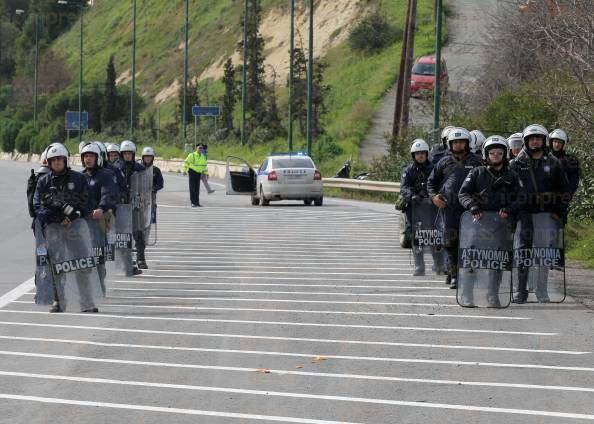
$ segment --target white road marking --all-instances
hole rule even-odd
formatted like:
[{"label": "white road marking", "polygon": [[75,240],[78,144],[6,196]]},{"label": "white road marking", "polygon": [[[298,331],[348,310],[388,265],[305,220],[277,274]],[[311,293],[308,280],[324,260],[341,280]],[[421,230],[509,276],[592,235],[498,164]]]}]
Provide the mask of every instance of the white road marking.
[{"label": "white road marking", "polygon": [[[249,252],[230,252],[229,249],[222,248],[196,247],[190,248],[178,245],[173,250],[170,248],[154,247],[147,249],[146,253],[155,253],[164,252],[168,254],[186,252],[193,254],[200,253],[209,256],[217,257],[219,251],[227,256],[245,256],[268,257],[272,258],[281,257],[291,257],[332,258],[341,259],[352,258],[361,259],[362,255],[358,253],[342,252],[338,252],[332,249],[328,249],[324,252],[314,254],[309,250],[289,250],[283,247],[282,251],[268,249],[264,248],[260,249],[254,248],[250,248]],[[400,256],[410,256],[409,252],[399,249],[398,251],[388,252],[389,251],[374,252],[373,257],[386,257],[390,258]]]},{"label": "white road marking", "polygon": [[[295,263],[295,258],[287,256],[274,257],[268,256],[263,258],[262,255],[251,255],[257,257],[249,257],[245,258],[240,255],[233,256],[233,254],[227,255],[219,255],[209,254],[207,259],[196,258],[192,253],[181,253],[171,252],[167,255],[160,254],[147,256],[154,256],[153,261],[160,261],[167,258],[167,262],[176,262],[168,259],[180,260],[190,256],[193,260],[189,261],[180,261],[191,263],[211,263],[215,262],[228,263],[235,263],[239,261],[243,263]],[[297,262],[303,265],[323,265],[327,264],[338,265],[367,265],[372,264],[376,266],[389,265],[396,263],[409,263],[412,265],[411,259],[404,258],[402,259],[370,259],[362,262],[354,261],[344,262],[346,259],[320,259],[320,256],[310,256],[319,259],[318,261],[307,260]]]},{"label": "white road marking", "polygon": [[247,420],[255,420],[307,424],[358,424],[341,421],[341,422],[322,420],[308,419],[277,416],[248,414],[224,412],[166,407],[159,407],[148,405],[139,405],[75,400],[44,397],[7,394],[0,393],[0,399],[35,402],[47,404],[53,404],[83,406],[90,407],[154,412],[172,414],[203,416],[233,418]]},{"label": "white road marking", "polygon": [[[407,313],[385,312],[349,311],[317,310],[303,310],[287,309],[265,308],[235,308],[213,307],[186,306],[168,305],[146,305],[124,304],[116,304],[110,303],[102,305],[102,309],[119,307],[128,308],[176,309],[183,310],[227,311],[232,312],[238,311],[253,312],[292,313],[302,314],[343,315],[381,316],[433,318],[479,319],[492,320],[533,320],[533,318],[527,317],[512,317],[493,315],[492,316],[478,315],[425,313]],[[17,300],[10,303],[25,304],[31,305],[32,301],[19,301]],[[106,316],[102,313],[101,316]]]},{"label": "white road marking", "polygon": [[[126,320],[158,320],[210,323],[252,324],[278,326],[316,327],[337,328],[355,328],[373,330],[389,330],[412,331],[441,332],[483,333],[488,334],[523,335],[548,336],[556,335],[556,333],[549,333],[514,331],[471,329],[421,327],[403,326],[368,325],[346,324],[322,323],[307,323],[283,321],[243,320],[218,319],[204,318],[146,317],[139,317],[127,315],[107,315],[103,314],[99,315],[76,315],[80,317],[89,317],[96,318],[111,317]],[[46,314],[45,312],[37,311],[0,310],[0,312],[18,314]]]},{"label": "white road marking", "polygon": [[21,297],[35,287],[34,276],[28,280],[22,283],[18,286],[0,297],[0,308],[4,307],[13,301]]},{"label": "white road marking", "polygon": [[[316,358],[321,356],[333,359],[353,360],[381,362],[390,362],[393,358],[385,357],[376,357],[344,355],[339,356],[330,354],[310,354],[287,352],[261,351],[251,350],[223,349],[172,346],[97,342],[66,339],[45,338],[14,336],[0,336],[0,339],[9,340],[35,341],[59,343],[65,343],[117,347],[128,347],[148,349],[211,352],[221,353],[248,354],[288,357],[293,357]],[[483,346],[461,345],[448,345],[413,343],[404,343],[392,342],[390,346],[399,347],[404,347],[425,348],[429,349],[497,351],[547,354],[570,355],[578,356],[591,354],[591,352],[568,351],[562,350],[529,349],[521,348],[510,348]],[[115,317],[112,315],[105,315],[111,317]]]},{"label": "white road marking", "polygon": [[[256,270],[252,271],[248,270],[227,270],[226,273],[248,273],[269,274],[273,275],[282,274],[294,274],[301,275],[305,273],[312,275],[345,275],[374,276],[406,276],[411,277],[411,273],[377,273],[343,272],[326,272],[307,270],[308,271],[299,272],[267,271]],[[221,273],[221,270],[194,270],[184,269],[178,266],[173,266],[161,265],[161,267],[167,267],[172,269],[159,269],[152,267],[151,272],[163,272],[178,271],[200,273]]]},{"label": "white road marking", "polygon": [[[255,262],[233,261],[220,265],[209,265],[191,260],[163,260],[161,256],[151,262],[160,266],[173,266],[187,268],[235,268],[248,267],[256,269],[303,269],[311,270],[313,267],[304,268],[304,265],[317,265],[325,269],[354,270],[377,270],[379,266],[383,270],[409,270],[411,266],[389,267],[397,262],[406,265],[410,265],[409,260],[394,260],[391,264],[385,265],[371,264],[367,266],[349,267],[346,263],[341,266],[336,266],[341,264],[317,262],[317,263],[287,262],[287,265],[279,266],[268,265],[267,262]],[[206,263],[220,262],[217,260],[211,260]],[[278,264],[278,261],[272,262]]]},{"label": "white road marking", "polygon": [[[11,351],[0,351],[0,355],[18,357],[43,358],[60,360],[117,364],[136,365],[154,367],[196,369],[218,371],[245,372],[259,372],[260,368],[239,367],[212,365],[206,365],[183,363],[178,363],[143,361],[117,359],[113,358],[100,358],[80,356]],[[560,371],[589,372],[594,372],[594,368],[578,367],[548,366],[543,365],[527,364],[495,363],[458,361],[389,358],[391,362],[414,363],[424,363],[446,365],[460,365],[476,367],[488,367],[522,369],[542,369]],[[383,376],[352,374],[328,373],[287,370],[267,369],[268,373],[278,375],[290,375],[347,379],[381,381],[393,381],[393,377]]]},{"label": "white road marking", "polygon": [[128,288],[118,287],[109,289],[113,291],[153,292],[193,293],[245,293],[276,294],[288,294],[311,295],[345,296],[352,296],[399,297],[409,297],[432,298],[446,298],[451,299],[455,298],[455,295],[435,295],[413,294],[372,293],[353,293],[337,292],[293,291],[250,290],[232,290],[210,289],[178,289],[156,288]]},{"label": "white road marking", "polygon": [[[247,276],[217,276],[209,275],[208,280],[218,279],[229,280],[237,279],[240,280],[270,280],[275,281],[280,280],[287,281],[339,281],[343,282],[348,281],[355,281],[360,283],[361,281],[370,282],[391,282],[395,283],[404,282],[411,283],[409,282],[428,283],[434,282],[439,283],[443,283],[444,280],[434,280],[422,279],[418,277],[401,279],[376,279],[364,278],[366,279],[333,278],[293,277],[285,277]],[[198,278],[194,275],[165,275],[161,274],[157,275],[149,273],[151,270],[143,271],[142,278],[180,279]],[[136,278],[129,281],[132,282],[136,281]],[[445,288],[449,290],[449,286]]]}]

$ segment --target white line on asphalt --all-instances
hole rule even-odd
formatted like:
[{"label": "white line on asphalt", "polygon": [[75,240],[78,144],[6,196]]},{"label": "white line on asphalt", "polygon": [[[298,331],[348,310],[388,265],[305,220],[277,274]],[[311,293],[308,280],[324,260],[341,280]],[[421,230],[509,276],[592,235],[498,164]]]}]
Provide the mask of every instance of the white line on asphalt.
[{"label": "white line on asphalt", "polygon": [[[197,297],[170,297],[148,296],[110,296],[110,299],[154,299],[177,300],[193,300],[226,301],[264,302],[283,303],[302,303],[325,304],[337,304],[360,305],[383,305],[397,306],[448,307],[454,307],[459,308],[459,305],[452,303],[421,303],[399,302],[377,302],[335,301],[309,300],[282,299],[260,299],[238,298]],[[30,293],[25,293],[26,295]]]},{"label": "white line on asphalt", "polygon": [[[192,332],[185,332],[158,330],[133,329],[125,328],[101,327],[57,324],[22,322],[0,321],[0,325],[57,328],[86,329],[92,329],[117,332],[132,332],[152,334],[163,334],[176,335],[199,336],[234,337],[238,336],[242,338],[258,338],[284,340],[282,337],[242,335],[214,333]],[[416,327],[401,327],[397,329],[409,331],[449,332],[477,333],[517,335],[552,336],[557,336],[557,333],[521,332],[494,331],[486,330],[453,329],[449,328],[445,329]],[[347,325],[330,324],[319,326],[340,327],[348,327]],[[277,323],[271,322],[271,325],[292,325],[283,322]],[[289,340],[309,340],[305,338],[286,338]],[[353,326],[353,328],[369,328],[366,326]],[[296,323],[302,326],[308,324]],[[257,321],[253,323],[261,323]],[[371,343],[376,345],[376,342]],[[389,329],[396,329],[395,327]]]},{"label": "white line on asphalt", "polygon": [[[147,249],[146,253],[154,253],[165,252],[169,254],[186,252],[194,254],[202,252],[206,254],[213,255],[213,257],[222,256],[217,253],[221,252],[227,256],[247,256],[268,257],[272,258],[279,257],[294,257],[333,258],[339,259],[348,258],[353,258],[360,259],[364,256],[360,254],[349,254],[349,252],[341,252],[331,248],[327,249],[323,254],[319,253],[315,254],[308,250],[289,250],[283,247],[282,250],[266,248],[261,249],[251,248],[249,252],[230,252],[229,249],[221,248],[199,247],[189,248],[178,246],[172,252],[171,248],[164,248],[156,246]],[[387,257],[404,256],[410,256],[410,252],[404,251],[404,249],[398,249],[398,251],[386,251],[376,252],[371,256],[376,257],[389,256]],[[296,254],[298,253],[306,253],[304,254]]]},{"label": "white line on asphalt", "polygon": [[432,298],[455,298],[455,295],[435,295],[413,294],[374,293],[355,293],[333,292],[282,291],[260,290],[229,290],[207,289],[186,289],[140,288],[128,288],[119,287],[110,289],[113,291],[153,292],[194,293],[251,293],[274,294],[290,294],[313,295],[349,296],[363,296],[396,297],[409,297]]},{"label": "white line on asphalt", "polygon": [[[106,314],[96,315],[87,315],[77,315],[83,317],[101,318],[106,317],[116,318],[124,320],[157,320],[177,322],[223,323],[236,324],[250,324],[280,326],[311,327],[338,328],[350,328],[374,330],[389,330],[412,331],[435,332],[456,332],[469,333],[492,334],[519,335],[549,336],[556,335],[555,333],[527,332],[521,331],[486,330],[451,328],[418,327],[406,326],[369,325],[347,324],[319,323],[305,323],[299,322],[277,321],[247,320],[213,319],[209,318],[187,318],[165,317],[141,317],[125,315],[110,315]],[[0,312],[18,314],[41,314],[46,315],[46,312],[34,311],[4,310],[0,310]]]},{"label": "white line on asphalt", "polygon": [[13,301],[21,297],[35,287],[34,276],[21,284],[7,293],[0,297],[0,308],[2,308]]},{"label": "white line on asphalt", "polygon": [[[371,276],[406,276],[411,277],[411,273],[374,273],[340,272],[323,272],[307,270],[307,275],[308,274],[313,275],[348,275]],[[221,273],[221,270],[193,270],[185,269],[181,267],[171,266],[172,269],[169,268],[165,269],[159,269],[152,267],[151,272],[162,272],[181,271],[191,273]],[[242,273],[273,274],[275,275],[280,274],[294,274],[301,275],[305,273],[306,271],[300,272],[266,271],[256,270],[252,271],[248,270],[228,270],[224,273]],[[162,265],[163,267],[168,265]]]},{"label": "white line on asphalt", "polygon": [[145,411],[172,414],[234,418],[245,420],[255,420],[307,424],[357,424],[341,421],[341,422],[322,420],[308,419],[288,417],[263,415],[247,414],[200,410],[165,407],[159,407],[148,405],[122,404],[114,403],[53,398],[45,397],[5,394],[0,393],[0,398],[13,400],[35,402],[48,404],[71,405],[115,409]]},{"label": "white line on asphalt", "polygon": [[[315,265],[330,269],[363,270],[378,269],[378,267],[384,270],[399,270],[410,269],[412,265],[410,261],[406,259],[395,259],[389,262],[357,264],[345,262],[344,263],[324,262],[300,262],[287,260],[285,261],[246,261],[245,259],[226,261],[224,262],[218,259],[211,259],[207,261],[191,260],[175,260],[167,259],[163,260],[166,256],[159,255],[157,258],[150,261],[155,264],[189,264],[194,267],[209,268],[220,268],[246,266],[257,268],[270,268],[274,269],[291,268],[297,268],[304,269],[304,265]],[[285,263],[288,265],[278,266],[271,266],[270,263],[277,265],[280,263]],[[368,265],[362,266],[349,267],[345,265]],[[389,267],[396,264],[403,264],[398,267]],[[219,265],[208,265],[213,263],[223,263]],[[299,265],[298,267],[290,265]]]},{"label": "white line on asphalt", "polygon": [[[333,253],[342,252],[349,253],[358,252],[370,254],[376,251],[381,252],[386,252],[386,248],[395,250],[400,249],[399,245],[389,245],[373,247],[362,246],[358,243],[346,244],[341,242],[340,251],[335,250],[335,244],[331,243],[320,245],[314,245],[308,242],[298,242],[291,240],[286,240],[288,245],[297,247],[306,248],[310,250],[321,250],[326,251],[333,248]],[[271,242],[250,241],[236,242],[219,242],[210,238],[207,245],[210,247],[222,246],[228,248],[241,248],[263,246],[270,248]],[[178,244],[182,243],[185,245],[204,245],[204,240],[196,240],[195,238],[191,240],[180,240],[173,238],[170,239],[159,237],[159,245]],[[348,250],[344,247],[354,246]]]},{"label": "white line on asphalt", "polygon": [[173,300],[197,300],[220,301],[226,301],[261,302],[284,303],[304,303],[327,304],[345,304],[356,305],[409,306],[421,306],[444,307],[459,307],[459,305],[452,303],[421,303],[399,302],[371,302],[349,301],[337,301],[315,300],[283,299],[260,299],[241,298],[197,297],[176,297],[170,296],[166,297],[160,296],[110,296],[111,299],[150,299]]},{"label": "white line on asphalt", "polygon": [[[169,305],[150,305],[116,304],[110,303],[108,304],[103,304],[101,308],[117,308],[115,307],[130,308],[175,309],[183,310],[210,311],[227,311],[234,312],[238,311],[249,312],[295,313],[300,314],[344,315],[379,316],[434,318],[478,319],[495,320],[532,320],[535,318],[525,317],[490,316],[480,315],[448,314],[418,313],[375,312],[351,311],[315,310],[307,310],[259,308],[235,308],[213,307],[183,306]],[[22,301],[16,300],[11,303],[32,305],[32,301]]]},{"label": "white line on asphalt", "polygon": [[[364,282],[387,282],[398,283],[405,282],[409,283],[413,282],[422,283],[443,283],[444,279],[435,280],[421,279],[418,277],[411,278],[410,274],[406,279],[374,279],[364,278],[366,279],[332,278],[292,277],[279,277],[275,276],[271,277],[261,276],[217,276],[209,275],[208,280],[218,279],[229,280],[237,279],[242,280],[256,280],[260,281],[264,280],[281,281],[279,280],[290,281],[339,281],[344,282],[349,281]],[[155,275],[145,270],[142,275],[142,278],[182,279],[198,278],[196,275]],[[135,279],[130,280],[130,282],[138,281]]]},{"label": "white line on asphalt", "polygon": [[[319,268],[310,266],[305,268],[303,263],[294,262],[297,266],[286,265],[280,266],[273,266],[265,264],[260,265],[256,265],[252,263],[246,263],[236,262],[223,265],[212,265],[196,264],[192,261],[185,261],[157,260],[159,259],[151,261],[154,265],[171,267],[186,268],[198,268],[202,269],[209,268],[216,268],[220,269],[227,268],[235,268],[248,267],[252,269],[295,269],[312,271],[314,269]],[[346,270],[367,270],[372,271],[378,269],[377,265],[362,267],[332,266],[334,264],[327,264],[319,263],[320,267],[325,269]],[[396,270],[400,271],[407,270],[411,268],[408,261],[401,261],[403,266],[398,267],[380,266],[379,269],[383,270]]]},{"label": "white line on asphalt", "polygon": [[415,286],[380,285],[355,285],[333,284],[297,284],[275,283],[244,283],[222,282],[182,282],[160,281],[149,281],[137,278],[131,280],[114,280],[115,283],[131,284],[137,286],[141,284],[158,285],[207,286],[245,286],[249,287],[256,286],[283,287],[298,287],[341,288],[383,289],[398,290],[429,290],[450,291],[449,287]]},{"label": "white line on asphalt", "polygon": [[[35,341],[51,343],[81,344],[88,345],[97,346],[120,347],[180,351],[193,351],[238,354],[250,355],[250,354],[270,356],[289,357],[316,358],[323,357],[331,359],[354,360],[378,362],[391,362],[392,358],[386,357],[378,357],[343,355],[321,354],[308,354],[296,352],[284,352],[230,349],[221,349],[175,346],[112,343],[81,340],[46,338],[15,336],[0,336],[0,339],[8,340]],[[519,352],[533,354],[584,355],[589,355],[591,352],[515,348],[463,345],[446,345],[414,343],[400,343],[392,342],[390,346],[397,347],[454,350],[471,350],[501,352]]]},{"label": "white line on asphalt", "polygon": [[[0,351],[0,355],[19,357],[46,358],[70,361],[122,364],[169,368],[180,368],[240,372],[260,372],[261,368],[236,367],[228,366],[194,364],[128,360],[109,358],[102,358],[79,356],[13,351]],[[389,358],[390,362],[416,363],[480,367],[487,367],[521,369],[542,369],[560,371],[594,372],[594,368],[538,365],[534,364],[500,363],[457,361],[412,359]],[[393,377],[355,374],[328,373],[270,369],[266,369],[267,373],[279,375],[291,375],[321,377],[368,380],[385,381],[393,381]]]},{"label": "white line on asphalt", "polygon": [[[260,263],[264,264],[272,262],[277,263],[295,263],[294,257],[282,256],[276,257],[268,256],[264,258],[260,255],[256,257],[238,258],[232,254],[228,255],[217,255],[209,254],[207,259],[197,258],[193,254],[171,252],[167,255],[155,255],[154,261],[159,261],[162,259],[185,259],[184,256],[195,258],[190,261],[182,261],[180,262],[199,263],[211,263],[215,262],[228,263],[235,263],[238,261],[245,263]],[[374,266],[391,265],[395,263],[410,263],[412,266],[412,262],[409,258],[399,259],[377,259],[369,258],[363,262],[353,261],[344,262],[346,259],[320,259],[319,256],[315,256],[319,261],[299,261],[299,264],[306,265],[322,265],[326,264],[337,265],[366,265],[373,264]],[[165,262],[175,262],[169,260]]]},{"label": "white line on asphalt", "polygon": [[[344,237],[340,238],[336,237],[325,236],[321,238],[313,238],[310,234],[294,235],[297,237],[292,237],[284,233],[283,236],[268,236],[258,235],[258,241],[275,242],[281,242],[285,241],[289,242],[299,240],[304,243],[342,243],[345,241],[352,241],[354,237]],[[395,242],[394,237],[387,237],[383,236],[379,237],[371,237],[365,236],[365,240],[350,244],[370,244],[393,243]],[[237,234],[234,232],[231,234],[221,234],[220,232],[211,234],[206,234],[201,232],[201,235],[206,236],[210,239],[212,237],[218,240],[237,240],[239,236],[248,236],[251,234]],[[191,235],[188,235],[187,229],[184,231],[172,231],[168,230],[164,233],[168,236],[173,236],[177,240],[191,240],[196,238]],[[164,230],[161,226],[159,230]]]}]

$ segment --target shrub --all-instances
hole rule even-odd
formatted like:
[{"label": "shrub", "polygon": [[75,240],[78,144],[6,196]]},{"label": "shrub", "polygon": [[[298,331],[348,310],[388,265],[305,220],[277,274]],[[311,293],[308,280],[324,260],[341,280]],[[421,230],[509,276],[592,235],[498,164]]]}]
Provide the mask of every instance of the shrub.
[{"label": "shrub", "polygon": [[16,138],[15,143],[16,150],[20,153],[27,153],[31,152],[35,139],[38,134],[34,128],[32,122],[30,122],[23,126],[19,132]]},{"label": "shrub", "polygon": [[353,50],[365,53],[376,53],[397,41],[402,40],[403,32],[402,30],[392,25],[383,15],[376,11],[362,19],[359,24],[352,29],[348,41],[350,46]]},{"label": "shrub", "polygon": [[13,152],[15,147],[15,141],[22,127],[22,123],[8,118],[0,119],[0,147],[2,151],[7,152]]}]

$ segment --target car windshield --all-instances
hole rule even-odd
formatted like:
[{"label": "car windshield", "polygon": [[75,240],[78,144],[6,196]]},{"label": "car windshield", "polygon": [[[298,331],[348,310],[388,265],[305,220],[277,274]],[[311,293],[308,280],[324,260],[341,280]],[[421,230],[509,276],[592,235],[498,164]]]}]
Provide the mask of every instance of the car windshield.
[{"label": "car windshield", "polygon": [[295,157],[293,158],[283,158],[273,159],[272,164],[273,164],[273,168],[277,169],[284,168],[303,168],[314,169],[314,166],[310,158],[303,158]]},{"label": "car windshield", "polygon": [[435,73],[435,65],[433,64],[421,63],[417,63],[413,66],[412,70],[412,74],[421,75],[434,75]]}]

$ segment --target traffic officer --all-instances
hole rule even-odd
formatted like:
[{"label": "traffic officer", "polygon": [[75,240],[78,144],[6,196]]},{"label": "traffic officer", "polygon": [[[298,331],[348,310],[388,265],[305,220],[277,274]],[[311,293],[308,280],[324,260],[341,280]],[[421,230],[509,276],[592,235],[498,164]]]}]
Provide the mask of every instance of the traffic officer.
[{"label": "traffic officer", "polygon": [[482,164],[482,159],[470,152],[470,145],[471,135],[465,128],[454,128],[449,132],[447,141],[450,154],[444,157],[436,164],[427,181],[428,193],[434,205],[441,210],[437,213],[441,218],[441,224],[444,231],[444,245],[448,254],[449,269],[446,280],[446,284],[451,284],[450,288],[457,289],[458,251],[458,233],[461,217],[464,209],[459,202],[458,195],[461,186],[470,170]]},{"label": "traffic officer", "polygon": [[[472,213],[474,219],[481,219],[483,211],[494,211],[503,219],[513,219],[521,209],[521,194],[522,182],[516,173],[510,170],[508,159],[508,145],[506,139],[496,135],[488,138],[484,144],[482,154],[485,165],[472,169],[465,180],[459,192],[459,201],[464,208]],[[503,274],[494,270],[489,275],[487,302],[490,307],[501,307],[499,296],[499,288]],[[472,306],[472,286],[470,287],[462,287],[462,306]]]},{"label": "traffic officer", "polygon": [[[157,209],[156,192],[164,188],[164,181],[161,170],[154,165],[155,152],[153,148],[149,147],[145,147],[142,151],[141,158],[141,164],[147,169],[152,166],[153,178],[153,186],[151,208],[151,224],[156,223],[156,211]],[[141,269],[148,269],[145,256],[145,248],[147,240],[144,240],[144,233],[138,235],[143,238],[142,247],[142,252],[138,243],[137,244],[137,257],[138,267]]]},{"label": "traffic officer", "polygon": [[549,147],[551,152],[560,162],[562,167],[566,174],[569,185],[569,192],[573,198],[573,196],[577,190],[580,178],[579,165],[579,161],[575,155],[567,153],[565,149],[569,142],[569,138],[566,132],[561,129],[556,129],[549,134]]},{"label": "traffic officer", "polygon": [[[112,214],[115,207],[116,197],[112,194],[118,191],[117,186],[117,181],[114,176],[109,170],[102,168],[103,159],[99,145],[94,142],[83,147],[81,154],[81,159],[84,169],[83,174],[87,180],[89,196],[89,207],[91,211],[89,228],[93,239],[93,247],[103,249],[106,243],[106,238],[104,222]],[[106,293],[105,280],[106,273],[105,264],[105,252],[101,251],[101,260],[97,268],[102,288],[104,294]]]},{"label": "traffic officer", "polygon": [[191,205],[193,207],[200,207],[199,197],[200,193],[200,182],[203,175],[208,175],[208,166],[206,157],[204,154],[204,150],[201,144],[196,144],[196,150],[188,155],[182,167],[182,171],[184,174],[188,173],[189,177],[189,186]]},{"label": "traffic officer", "polygon": [[442,130],[440,139],[441,143],[435,144],[432,149],[430,154],[431,158],[431,162],[435,165],[445,156],[448,154],[447,138],[450,131],[456,127],[451,126],[447,126]]},{"label": "traffic officer", "polygon": [[[126,183],[126,188],[125,203],[130,204],[132,200],[131,189],[131,178],[134,173],[143,172],[145,167],[135,161],[136,145],[132,141],[126,140],[120,144],[120,155],[121,159],[120,168],[124,176]],[[137,249],[144,251],[144,241],[142,237],[139,237],[138,231],[134,231],[134,237]],[[143,273],[137,266],[133,266],[133,274],[136,275]]]},{"label": "traffic officer", "polygon": [[[523,193],[525,205],[519,217],[522,228],[532,228],[531,214],[546,212],[555,220],[563,220],[566,214],[570,197],[568,180],[559,160],[548,151],[548,132],[542,125],[534,124],[525,128],[523,132],[524,147],[516,158],[512,160],[510,165],[511,169],[517,173],[522,181],[524,189]],[[528,296],[527,284],[529,269],[520,265],[518,272],[518,291],[514,301],[518,303],[525,303]],[[520,231],[520,248],[528,248],[532,247],[533,236],[532,231]],[[545,289],[536,294],[539,301],[545,303],[550,301]],[[546,281],[540,283],[546,285]]]},{"label": "traffic officer", "polygon": [[514,159],[519,154],[522,149],[523,145],[523,140],[522,133],[514,133],[507,139],[509,154],[508,156],[510,160]]},{"label": "traffic officer", "polygon": [[[49,224],[60,223],[68,228],[74,220],[86,217],[90,215],[88,187],[86,178],[80,173],[69,168],[68,164],[69,152],[65,146],[54,142],[47,151],[47,159],[50,172],[44,175],[38,180],[33,198],[33,205],[36,217],[44,227]],[[50,312],[61,312],[57,291]],[[95,305],[85,305],[86,309],[82,312],[93,312]]]},{"label": "traffic officer", "polygon": [[[404,210],[407,220],[405,230],[410,238],[413,239],[413,231],[412,224],[413,220],[412,211],[413,207],[427,207],[433,209],[432,204],[422,205],[423,200],[428,199],[427,184],[427,180],[434,167],[429,160],[429,146],[424,140],[420,139],[414,140],[410,150],[413,162],[404,169],[401,176],[400,196],[404,199],[407,205]],[[412,276],[420,276],[425,275],[425,266],[423,250],[413,248],[413,252],[415,263],[415,268]],[[432,252],[434,260],[433,271],[439,274],[443,273],[443,254],[434,248]]]}]

